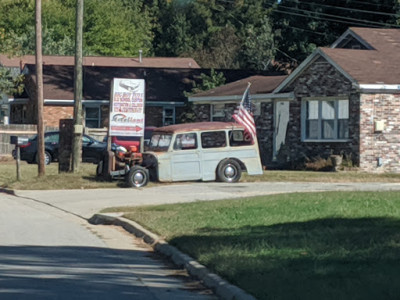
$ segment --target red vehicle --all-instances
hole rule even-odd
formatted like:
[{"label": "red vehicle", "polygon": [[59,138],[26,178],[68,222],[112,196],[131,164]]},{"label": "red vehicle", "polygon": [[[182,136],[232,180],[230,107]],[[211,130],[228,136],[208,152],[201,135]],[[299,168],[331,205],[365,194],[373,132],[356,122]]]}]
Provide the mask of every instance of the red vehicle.
[{"label": "red vehicle", "polygon": [[[131,146],[136,146],[137,152],[141,151],[140,150],[140,137],[136,136],[112,136],[111,139],[111,143],[117,145],[117,146],[121,146],[129,150],[131,149]],[[145,146],[149,143],[151,136],[152,133],[155,128],[156,127],[146,127],[145,129],[144,138],[144,142]],[[107,142],[107,137],[105,137],[103,142]]]}]

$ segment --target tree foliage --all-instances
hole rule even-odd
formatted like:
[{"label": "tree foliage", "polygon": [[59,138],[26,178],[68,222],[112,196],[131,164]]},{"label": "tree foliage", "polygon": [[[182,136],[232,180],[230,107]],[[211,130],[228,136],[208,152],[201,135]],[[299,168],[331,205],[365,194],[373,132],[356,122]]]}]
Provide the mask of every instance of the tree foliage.
[{"label": "tree foliage", "polygon": [[198,83],[194,82],[193,88],[190,93],[186,93],[186,97],[200,92],[209,90],[225,84],[226,79],[223,73],[222,72],[218,72],[211,68],[210,75],[203,73],[200,74],[200,79],[201,79],[200,83]]},{"label": "tree foliage", "polygon": [[306,58],[316,47],[331,45],[334,41],[350,27],[400,28],[398,25],[400,20],[399,9],[399,0],[372,0],[368,1],[350,0],[304,0],[300,1],[296,0],[282,0],[279,4],[275,4],[271,17],[273,21],[273,28],[276,33],[275,39],[280,52],[277,53],[277,58],[282,61],[290,61],[296,60],[300,62]]},{"label": "tree foliage", "polygon": [[[351,26],[394,28],[400,28],[400,5],[398,0],[372,0],[368,1],[352,0],[110,0],[85,0],[84,23],[84,55],[137,56],[140,48],[146,56],[189,56],[195,58],[201,66],[209,68],[238,68],[264,70],[271,68],[271,61],[292,62],[300,63],[317,47],[329,45]],[[33,54],[35,50],[34,28],[35,22],[35,0],[1,0],[0,5],[0,46],[3,53],[18,54]],[[75,10],[76,0],[48,0],[42,2],[43,36],[43,54],[64,55],[73,55],[75,40]]]},{"label": "tree foliage", "polygon": [[[226,78],[222,72],[218,72],[211,68],[210,75],[203,73],[200,74],[200,79],[201,79],[200,83],[194,83],[193,88],[190,92],[184,92],[185,96],[188,97],[192,95],[200,92],[209,90],[225,84]],[[192,103],[188,102],[185,107],[183,111],[178,118],[180,123],[188,123],[197,121],[197,116]]]},{"label": "tree foliage", "polygon": [[[152,43],[153,39],[151,18],[140,0],[86,0],[84,8],[84,55],[137,56],[140,48],[146,54],[152,54]],[[3,0],[0,4],[0,29],[2,33],[0,41],[0,45],[4,52],[18,55],[33,54],[35,50],[35,0]],[[49,55],[73,55],[75,44],[75,10],[76,0],[49,0],[42,3],[43,41],[43,53]]]},{"label": "tree foliage", "polygon": [[24,88],[23,79],[24,81],[24,75],[20,74],[13,75],[10,69],[4,67],[0,67],[0,89],[1,93],[11,95],[17,94],[21,94],[23,92]]}]

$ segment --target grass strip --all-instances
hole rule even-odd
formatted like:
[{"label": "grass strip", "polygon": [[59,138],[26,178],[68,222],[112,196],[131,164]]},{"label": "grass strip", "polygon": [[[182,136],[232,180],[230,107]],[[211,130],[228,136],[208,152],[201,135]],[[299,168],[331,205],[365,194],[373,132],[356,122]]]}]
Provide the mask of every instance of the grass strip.
[{"label": "grass strip", "polygon": [[108,210],[125,211],[127,218],[137,221],[165,238],[168,242],[184,251],[212,270],[260,299],[398,299],[400,290],[400,192],[328,192],[324,193],[303,193],[254,197],[242,199],[132,208],[127,207]]},{"label": "grass strip", "polygon": [[[0,188],[18,189],[22,190],[27,189],[43,190],[60,189],[85,189],[108,188],[117,188],[126,187],[123,180],[115,180],[111,182],[97,179],[95,175],[97,165],[88,163],[82,163],[80,172],[76,173],[58,173],[58,163],[52,163],[46,166],[46,175],[40,178],[38,176],[38,166],[35,164],[28,164],[25,162],[21,162],[21,181],[16,181],[16,165],[13,160],[8,162],[0,162]],[[282,181],[291,182],[400,182],[400,174],[389,174],[391,173],[377,174],[363,173],[355,171],[339,172],[324,172],[302,171],[265,171],[263,175],[257,176],[250,176],[244,173],[241,182],[278,182]],[[156,184],[160,183],[150,183],[150,186]]]}]

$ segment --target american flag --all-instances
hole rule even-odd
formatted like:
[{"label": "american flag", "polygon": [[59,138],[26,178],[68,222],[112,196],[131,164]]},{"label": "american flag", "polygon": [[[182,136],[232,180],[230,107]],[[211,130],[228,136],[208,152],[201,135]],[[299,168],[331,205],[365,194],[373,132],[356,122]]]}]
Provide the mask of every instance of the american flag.
[{"label": "american flag", "polygon": [[233,115],[234,120],[245,127],[245,132],[251,136],[253,142],[256,138],[256,128],[254,120],[252,113],[249,90],[251,84],[249,83],[247,88],[244,93],[242,99],[238,108]]}]

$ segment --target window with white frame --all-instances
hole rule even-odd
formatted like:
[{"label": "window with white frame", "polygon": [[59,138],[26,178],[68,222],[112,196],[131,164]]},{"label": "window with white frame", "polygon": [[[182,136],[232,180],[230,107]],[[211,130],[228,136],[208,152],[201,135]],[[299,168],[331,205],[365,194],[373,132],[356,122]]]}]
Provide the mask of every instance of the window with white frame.
[{"label": "window with white frame", "polygon": [[344,140],[349,138],[349,130],[348,126],[349,120],[349,99],[338,99],[328,98],[326,99],[308,99],[303,101],[303,112],[302,116],[303,140]]},{"label": "window with white frame", "polygon": [[225,104],[212,104],[211,107],[211,121],[224,121],[225,119]]},{"label": "window with white frame", "polygon": [[164,107],[163,110],[163,125],[165,126],[175,124],[175,108],[173,107]]},{"label": "window with white frame", "polygon": [[100,107],[85,107],[85,126],[89,128],[99,128],[101,119]]}]

